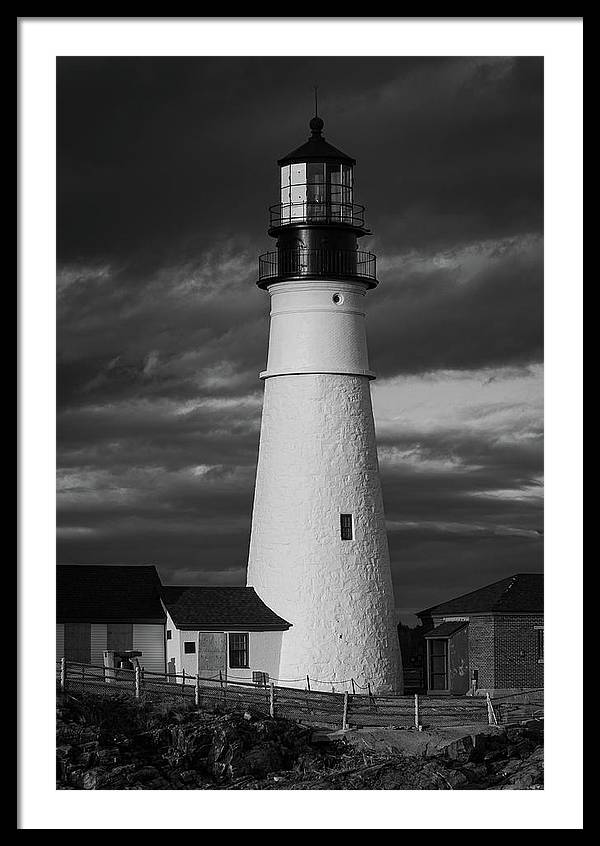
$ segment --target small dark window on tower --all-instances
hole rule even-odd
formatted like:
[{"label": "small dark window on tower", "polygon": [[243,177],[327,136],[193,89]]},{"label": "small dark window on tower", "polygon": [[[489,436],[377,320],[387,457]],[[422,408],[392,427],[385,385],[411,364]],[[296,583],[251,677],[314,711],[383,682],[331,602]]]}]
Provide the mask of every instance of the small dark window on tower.
[{"label": "small dark window on tower", "polygon": [[171,630],[167,630],[166,633],[166,639],[169,640],[172,638],[172,632]]},{"label": "small dark window on tower", "polygon": [[341,540],[353,540],[353,520],[351,514],[340,514],[340,522]]},{"label": "small dark window on tower", "polygon": [[184,642],[184,653],[187,654],[192,654],[196,652],[196,645],[194,641],[189,642],[188,640],[188,642]]}]

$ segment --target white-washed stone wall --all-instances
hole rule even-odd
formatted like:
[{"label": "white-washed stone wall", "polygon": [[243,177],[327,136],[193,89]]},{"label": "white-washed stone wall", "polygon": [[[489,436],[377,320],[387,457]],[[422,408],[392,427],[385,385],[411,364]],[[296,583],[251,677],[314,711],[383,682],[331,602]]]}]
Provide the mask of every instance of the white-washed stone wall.
[{"label": "white-washed stone wall", "polygon": [[[312,678],[346,687],[342,682],[352,678],[360,685],[370,682],[374,690],[401,690],[401,672],[387,540],[375,440],[362,309],[358,305],[365,287],[351,283],[317,283],[313,294],[306,283],[276,284],[273,311],[278,311],[279,328],[271,333],[260,442],[247,581],[273,610],[294,625],[283,637],[279,677],[285,679]],[[340,540],[340,513],[351,513],[354,520],[353,540]],[[347,316],[339,318],[332,295],[343,290]],[[314,348],[327,354],[321,370]],[[327,319],[336,328],[327,336]],[[300,362],[299,372],[294,373],[294,362]],[[316,325],[307,327],[313,314]],[[296,315],[294,296],[299,307]]]}]

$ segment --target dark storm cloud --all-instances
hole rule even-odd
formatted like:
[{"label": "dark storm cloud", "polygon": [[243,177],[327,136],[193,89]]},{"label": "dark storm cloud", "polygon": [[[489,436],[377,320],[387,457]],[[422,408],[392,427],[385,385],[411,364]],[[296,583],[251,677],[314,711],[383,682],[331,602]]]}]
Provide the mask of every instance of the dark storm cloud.
[{"label": "dark storm cloud", "polygon": [[370,348],[373,365],[382,376],[445,369],[469,369],[494,366],[519,365],[541,360],[543,348],[543,259],[541,242],[517,242],[506,244],[500,242],[483,252],[486,256],[485,265],[471,275],[459,258],[456,262],[448,261],[450,267],[436,267],[406,258],[408,269],[402,267],[402,256],[397,266],[384,274],[386,283],[369,305]]},{"label": "dark storm cloud", "polygon": [[[254,287],[257,254],[271,247],[266,231],[267,206],[277,200],[276,159],[304,140],[312,106],[312,85],[318,83],[327,139],[358,158],[356,200],[365,203],[374,236],[360,245],[377,253],[381,285],[367,300],[372,365],[384,380],[411,374],[482,370],[484,378],[504,380],[508,394],[501,402],[506,427],[499,433],[472,420],[447,420],[441,404],[435,425],[390,424],[378,435],[397,602],[405,613],[513,572],[541,568],[541,501],[535,492],[542,474],[541,421],[523,420],[505,369],[524,372],[542,353],[542,61],[524,58],[299,58],[63,58],[57,64],[58,138],[58,556],[60,561],[157,564],[168,581],[243,583],[249,531],[262,391],[257,375],[266,362],[269,299]],[[398,409],[406,401],[399,386]]]},{"label": "dark storm cloud", "polygon": [[58,61],[58,158],[59,260],[122,256],[142,270],[163,264],[173,252],[181,256],[182,240],[192,240],[196,251],[218,236],[264,239],[266,208],[277,199],[275,160],[300,142],[308,131],[313,83],[319,82],[327,138],[358,158],[358,198],[367,205],[373,230],[382,237],[384,249],[412,248],[541,230],[542,154],[542,62],[538,59],[417,59],[353,58],[213,58],[63,58]]}]

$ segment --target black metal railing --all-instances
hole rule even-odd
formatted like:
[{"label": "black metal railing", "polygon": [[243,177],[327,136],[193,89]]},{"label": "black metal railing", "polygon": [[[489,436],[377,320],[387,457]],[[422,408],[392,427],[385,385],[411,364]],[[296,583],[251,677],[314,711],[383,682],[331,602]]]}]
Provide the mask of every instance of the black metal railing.
[{"label": "black metal railing", "polygon": [[274,228],[287,225],[302,223],[341,223],[364,229],[365,223],[365,207],[352,203],[329,201],[305,201],[301,202],[280,203],[270,207],[270,226]]},{"label": "black metal railing", "polygon": [[321,277],[358,278],[376,282],[376,256],[369,252],[352,250],[310,249],[299,248],[295,249],[282,249],[265,253],[259,257],[259,282],[277,278],[297,278],[302,277],[317,278]]}]

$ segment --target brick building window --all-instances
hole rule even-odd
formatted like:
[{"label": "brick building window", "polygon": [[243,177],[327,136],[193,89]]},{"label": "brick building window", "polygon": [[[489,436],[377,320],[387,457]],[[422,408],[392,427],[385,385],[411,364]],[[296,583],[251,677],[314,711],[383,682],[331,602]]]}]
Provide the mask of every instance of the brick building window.
[{"label": "brick building window", "polygon": [[248,633],[229,633],[229,664],[230,668],[249,668],[249,637]]},{"label": "brick building window", "polygon": [[537,647],[537,658],[538,662],[543,662],[544,658],[544,631],[543,627],[536,627]]},{"label": "brick building window", "polygon": [[340,524],[341,540],[353,540],[353,521],[352,514],[340,514]]},{"label": "brick building window", "polygon": [[189,642],[184,642],[184,653],[187,654],[192,654],[196,652],[196,645],[194,641],[187,641]]}]

